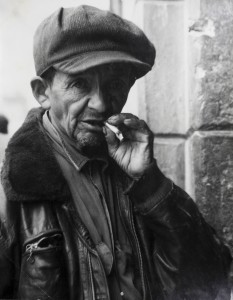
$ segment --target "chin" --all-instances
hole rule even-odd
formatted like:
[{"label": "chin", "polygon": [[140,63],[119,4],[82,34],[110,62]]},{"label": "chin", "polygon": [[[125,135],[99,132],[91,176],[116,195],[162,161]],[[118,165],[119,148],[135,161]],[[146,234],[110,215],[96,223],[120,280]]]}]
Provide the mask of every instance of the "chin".
[{"label": "chin", "polygon": [[80,133],[77,134],[76,139],[76,143],[79,150],[84,154],[90,156],[94,156],[100,154],[106,154],[107,152],[107,144],[103,133],[86,133],[84,134],[80,132]]}]

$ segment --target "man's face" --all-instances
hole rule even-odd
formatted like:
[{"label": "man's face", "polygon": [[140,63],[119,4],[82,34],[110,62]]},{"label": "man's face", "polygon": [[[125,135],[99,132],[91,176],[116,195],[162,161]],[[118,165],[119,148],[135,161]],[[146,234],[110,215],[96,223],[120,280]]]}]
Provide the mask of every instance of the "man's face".
[{"label": "man's face", "polygon": [[132,85],[133,81],[131,69],[128,65],[114,64],[109,65],[105,65],[93,68],[81,73],[72,76],[61,72],[56,73],[52,83],[48,89],[48,97],[50,104],[50,117],[53,123],[56,123],[63,132],[76,142],[77,148],[83,152],[92,152],[102,147],[105,140],[102,129],[105,121],[112,115],[120,113],[127,99],[128,93]]}]

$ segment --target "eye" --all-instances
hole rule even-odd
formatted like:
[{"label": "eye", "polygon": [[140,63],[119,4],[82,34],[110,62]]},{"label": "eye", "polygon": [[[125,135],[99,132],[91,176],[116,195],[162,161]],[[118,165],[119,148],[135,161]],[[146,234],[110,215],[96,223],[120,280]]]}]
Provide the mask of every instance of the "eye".
[{"label": "eye", "polygon": [[80,77],[81,78],[76,78],[74,82],[72,83],[72,87],[75,87],[81,90],[88,90],[90,87],[88,79]]}]

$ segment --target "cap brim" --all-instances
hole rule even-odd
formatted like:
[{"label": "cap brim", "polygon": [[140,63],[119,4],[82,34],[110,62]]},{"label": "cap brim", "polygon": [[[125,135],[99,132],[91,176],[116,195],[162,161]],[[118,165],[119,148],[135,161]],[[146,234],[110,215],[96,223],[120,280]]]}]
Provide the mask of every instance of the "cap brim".
[{"label": "cap brim", "polygon": [[67,59],[53,65],[54,68],[68,74],[76,74],[85,71],[90,68],[105,64],[112,63],[129,63],[133,65],[135,69],[135,75],[138,79],[143,76],[152,69],[149,64],[144,63],[132,56],[126,53],[118,51],[98,51],[92,52],[84,53],[80,55]]}]

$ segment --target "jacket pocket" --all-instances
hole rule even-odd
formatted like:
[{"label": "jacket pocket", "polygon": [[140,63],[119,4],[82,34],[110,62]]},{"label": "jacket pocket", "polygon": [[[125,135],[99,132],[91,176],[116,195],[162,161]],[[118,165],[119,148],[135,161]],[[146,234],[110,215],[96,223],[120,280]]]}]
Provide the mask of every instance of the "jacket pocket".
[{"label": "jacket pocket", "polygon": [[53,231],[44,233],[44,234],[32,239],[28,240],[24,246],[21,267],[19,286],[19,298],[27,300],[40,299],[52,299],[56,300],[64,299],[68,299],[68,294],[65,264],[64,257],[64,243],[62,231]]}]

